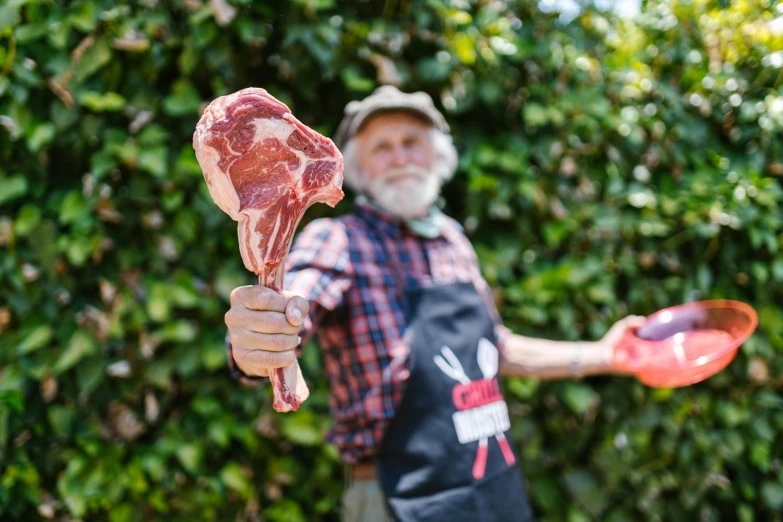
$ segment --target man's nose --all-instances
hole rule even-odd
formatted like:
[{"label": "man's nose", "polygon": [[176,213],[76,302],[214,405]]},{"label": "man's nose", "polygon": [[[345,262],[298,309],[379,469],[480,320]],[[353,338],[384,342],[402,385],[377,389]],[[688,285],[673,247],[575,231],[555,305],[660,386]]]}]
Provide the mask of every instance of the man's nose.
[{"label": "man's nose", "polygon": [[402,144],[398,144],[394,146],[392,153],[392,161],[393,165],[398,166],[403,166],[407,165],[408,161],[408,156],[406,148]]}]

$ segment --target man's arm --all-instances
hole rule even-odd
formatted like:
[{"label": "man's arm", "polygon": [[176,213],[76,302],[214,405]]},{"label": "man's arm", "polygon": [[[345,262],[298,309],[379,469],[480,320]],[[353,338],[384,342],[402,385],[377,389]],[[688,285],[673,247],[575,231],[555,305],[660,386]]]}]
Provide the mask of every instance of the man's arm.
[{"label": "man's arm", "polygon": [[542,379],[576,378],[593,375],[620,373],[612,365],[613,348],[627,329],[640,326],[644,323],[645,317],[629,316],[613,325],[606,335],[598,342],[568,342],[534,338],[513,334],[507,335],[504,341],[504,348],[501,352],[500,373],[506,376],[534,377]]}]

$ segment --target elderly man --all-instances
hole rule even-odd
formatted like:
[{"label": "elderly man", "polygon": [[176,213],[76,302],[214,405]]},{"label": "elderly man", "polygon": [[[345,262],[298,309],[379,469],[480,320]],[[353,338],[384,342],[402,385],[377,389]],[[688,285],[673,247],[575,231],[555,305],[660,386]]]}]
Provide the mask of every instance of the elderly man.
[{"label": "elderly man", "polygon": [[345,155],[345,184],[360,194],[353,212],[340,218],[315,220],[302,230],[288,255],[285,297],[258,285],[236,288],[227,317],[232,368],[245,380],[258,379],[293,360],[297,346],[316,333],[331,385],[331,409],[335,422],[328,436],[348,465],[349,481],[343,500],[343,521],[382,521],[389,517],[403,521],[525,521],[533,520],[515,453],[508,441],[509,417],[497,374],[546,378],[562,378],[613,372],[611,360],[614,343],[626,328],[639,324],[641,318],[630,317],[618,323],[598,342],[572,343],[522,337],[502,327],[489,287],[482,277],[474,250],[457,222],[441,213],[434,205],[442,184],[452,176],[458,161],[446,121],[426,93],[407,94],[385,85],[361,102],[349,102],[335,140]]}]

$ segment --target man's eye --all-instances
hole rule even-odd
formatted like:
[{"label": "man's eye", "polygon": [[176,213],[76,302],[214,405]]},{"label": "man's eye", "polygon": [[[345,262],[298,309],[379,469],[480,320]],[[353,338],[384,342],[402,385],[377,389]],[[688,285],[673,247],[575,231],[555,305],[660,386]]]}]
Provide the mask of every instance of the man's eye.
[{"label": "man's eye", "polygon": [[384,144],[380,144],[375,147],[375,150],[379,152],[385,152],[389,150],[390,150],[390,145],[386,143],[382,143]]}]

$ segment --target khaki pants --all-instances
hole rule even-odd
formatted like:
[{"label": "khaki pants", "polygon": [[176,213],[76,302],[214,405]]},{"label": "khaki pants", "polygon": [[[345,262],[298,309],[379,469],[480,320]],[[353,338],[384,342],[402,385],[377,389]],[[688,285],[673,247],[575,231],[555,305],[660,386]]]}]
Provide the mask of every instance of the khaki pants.
[{"label": "khaki pants", "polygon": [[341,522],[386,522],[390,520],[386,507],[384,497],[380,485],[377,480],[347,480],[342,499]]}]

